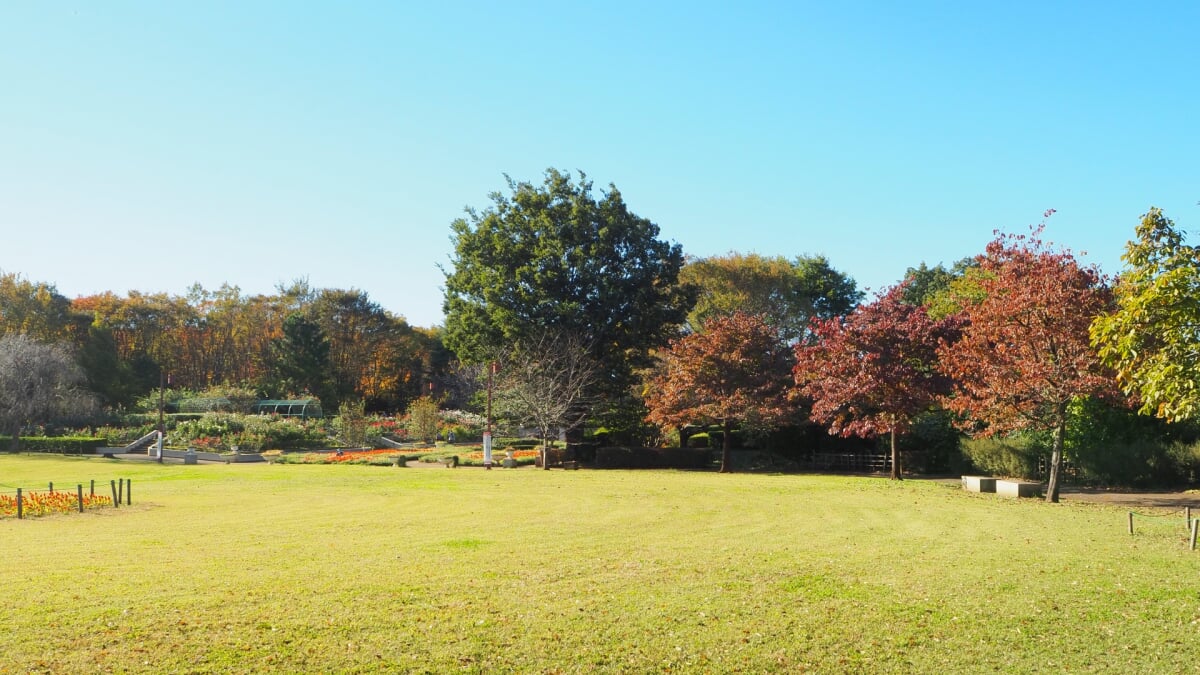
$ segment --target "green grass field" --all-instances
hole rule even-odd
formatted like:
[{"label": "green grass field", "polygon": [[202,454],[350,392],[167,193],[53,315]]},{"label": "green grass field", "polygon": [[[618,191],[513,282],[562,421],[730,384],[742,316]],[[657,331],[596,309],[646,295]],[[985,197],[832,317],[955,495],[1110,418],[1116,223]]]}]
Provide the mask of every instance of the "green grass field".
[{"label": "green grass field", "polygon": [[247,465],[165,466],[114,460],[0,455],[0,491],[131,478],[133,507],[1,522],[0,672],[942,672],[1195,672],[1200,669],[1200,551],[1189,551],[1183,517],[1144,518],[1133,537],[1126,532],[1126,510],[1098,505],[1004,500],[932,481],[848,477],[668,472],[404,469],[360,466]]}]

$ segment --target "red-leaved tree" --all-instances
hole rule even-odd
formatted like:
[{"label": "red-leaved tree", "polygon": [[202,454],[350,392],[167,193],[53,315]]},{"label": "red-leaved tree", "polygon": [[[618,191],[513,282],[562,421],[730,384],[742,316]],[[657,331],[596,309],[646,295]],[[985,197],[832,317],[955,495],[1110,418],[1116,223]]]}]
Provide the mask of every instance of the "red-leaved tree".
[{"label": "red-leaved tree", "polygon": [[731,471],[730,453],[732,429],[735,423],[767,427],[776,424],[789,417],[793,410],[788,398],[793,352],[779,340],[777,331],[765,323],[759,316],[737,312],[708,320],[700,331],[675,340],[659,357],[659,363],[650,380],[645,400],[649,413],[646,420],[662,428],[679,427],[693,423],[721,423],[724,432],[721,472]]},{"label": "red-leaved tree", "polygon": [[1074,398],[1112,393],[1115,387],[1112,375],[1103,369],[1089,341],[1089,326],[1097,315],[1111,307],[1112,295],[1099,271],[1094,266],[1082,267],[1068,250],[1051,250],[1041,239],[1041,225],[1029,235],[998,235],[978,259],[981,272],[977,279],[979,292],[960,304],[966,324],[961,339],[940,349],[940,364],[956,383],[956,392],[944,402],[949,409],[969,417],[976,424],[969,430],[979,436],[1033,429],[1052,433],[1053,442],[1046,499],[1051,503],[1059,500],[1059,476],[1070,403]]},{"label": "red-leaved tree", "polygon": [[932,407],[938,398],[949,391],[950,381],[936,368],[937,350],[940,342],[952,342],[959,334],[959,321],[956,316],[934,321],[922,307],[903,303],[903,286],[897,286],[881,294],[872,303],[861,305],[846,316],[813,323],[814,343],[797,345],[794,375],[798,393],[812,401],[810,416],[817,422],[828,425],[831,434],[870,437],[887,434],[891,438],[891,479],[901,479],[901,464],[896,442],[897,435],[905,433],[916,416]]}]

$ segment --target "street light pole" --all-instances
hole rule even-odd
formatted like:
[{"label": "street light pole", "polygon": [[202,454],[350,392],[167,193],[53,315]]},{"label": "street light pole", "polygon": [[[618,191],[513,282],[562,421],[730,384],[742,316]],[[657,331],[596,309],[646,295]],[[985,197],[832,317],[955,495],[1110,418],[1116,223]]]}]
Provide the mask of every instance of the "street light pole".
[{"label": "street light pole", "polygon": [[165,434],[164,415],[164,396],[165,374],[160,367],[160,391],[158,411],[158,428],[159,436],[157,440],[157,460],[159,464],[163,463],[163,447]]},{"label": "street light pole", "polygon": [[488,364],[486,418],[486,425],[483,437],[483,442],[484,464],[486,470],[490,470],[492,465],[492,402],[493,376],[496,371],[497,365],[494,360]]}]

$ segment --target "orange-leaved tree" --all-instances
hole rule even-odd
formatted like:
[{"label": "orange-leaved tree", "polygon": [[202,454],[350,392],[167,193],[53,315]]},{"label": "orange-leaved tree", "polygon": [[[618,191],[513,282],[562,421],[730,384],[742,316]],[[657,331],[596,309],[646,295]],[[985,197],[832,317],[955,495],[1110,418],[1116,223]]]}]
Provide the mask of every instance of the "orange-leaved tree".
[{"label": "orange-leaved tree", "polygon": [[1041,240],[1041,225],[1027,235],[997,235],[979,259],[978,294],[960,304],[966,324],[961,339],[939,350],[941,367],[956,381],[956,392],[945,400],[946,407],[973,420],[972,432],[980,436],[1026,430],[1051,432],[1053,439],[1046,500],[1057,503],[1059,495],[1059,475],[1068,420],[1068,406],[1075,398],[1113,393],[1115,386],[1113,376],[1102,367],[1089,341],[1089,328],[1094,318],[1111,307],[1113,295],[1096,267],[1080,265],[1068,250],[1053,250]]},{"label": "orange-leaved tree", "polygon": [[659,363],[650,380],[645,400],[649,413],[646,420],[661,427],[679,427],[696,422],[721,423],[723,430],[721,472],[730,472],[731,431],[735,424],[769,427],[788,418],[794,412],[788,398],[793,360],[792,350],[780,341],[777,330],[769,326],[760,316],[736,312],[730,315],[715,317],[704,323],[701,331],[674,340],[668,349],[659,355]]},{"label": "orange-leaved tree", "polygon": [[901,478],[901,465],[896,442],[897,435],[905,433],[916,416],[932,407],[939,397],[949,391],[950,380],[936,369],[938,344],[956,340],[961,329],[957,316],[933,320],[923,307],[904,303],[904,286],[900,285],[881,293],[873,302],[862,305],[844,317],[815,321],[813,327],[814,340],[810,343],[797,345],[794,373],[798,394],[811,400],[811,418],[828,426],[831,434],[868,437],[890,434],[892,480]]}]

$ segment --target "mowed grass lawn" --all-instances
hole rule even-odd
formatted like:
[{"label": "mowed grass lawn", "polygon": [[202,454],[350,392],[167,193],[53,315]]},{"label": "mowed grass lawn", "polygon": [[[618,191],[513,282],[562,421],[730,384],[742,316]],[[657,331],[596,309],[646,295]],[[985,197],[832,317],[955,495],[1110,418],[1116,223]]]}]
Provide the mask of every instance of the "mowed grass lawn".
[{"label": "mowed grass lawn", "polygon": [[1006,500],[931,481],[851,477],[670,472],[406,469],[354,466],[240,465],[164,466],[126,461],[2,455],[0,491],[132,478],[133,507],[1,522],[0,672],[942,672],[1194,672],[1200,669],[1200,552],[1189,551],[1183,516],[1140,518],[1135,536],[1126,532],[1126,510],[1100,505]]}]

